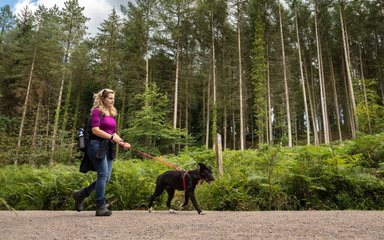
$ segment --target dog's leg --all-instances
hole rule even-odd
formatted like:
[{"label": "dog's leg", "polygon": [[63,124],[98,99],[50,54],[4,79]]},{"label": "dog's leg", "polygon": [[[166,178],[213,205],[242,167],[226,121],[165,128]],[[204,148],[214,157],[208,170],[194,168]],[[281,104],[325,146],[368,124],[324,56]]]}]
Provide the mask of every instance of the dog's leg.
[{"label": "dog's leg", "polygon": [[174,196],[175,190],[173,188],[167,187],[166,190],[168,194],[168,198],[166,204],[167,208],[168,206],[169,211],[173,213],[174,212],[176,211],[174,210],[173,210],[171,206],[171,202]]},{"label": "dog's leg", "polygon": [[153,203],[156,198],[161,195],[165,188],[164,186],[160,185],[156,185],[155,191],[151,197],[149,201],[148,210],[150,212],[152,212],[153,209],[152,206]]},{"label": "dog's leg", "polygon": [[187,191],[185,191],[185,197],[184,195],[185,199],[185,200],[183,204],[182,203],[181,208],[183,211],[188,204],[189,202],[189,192]]},{"label": "dog's leg", "polygon": [[190,193],[190,198],[194,206],[198,213],[203,215],[201,210],[198,204],[193,191]]}]

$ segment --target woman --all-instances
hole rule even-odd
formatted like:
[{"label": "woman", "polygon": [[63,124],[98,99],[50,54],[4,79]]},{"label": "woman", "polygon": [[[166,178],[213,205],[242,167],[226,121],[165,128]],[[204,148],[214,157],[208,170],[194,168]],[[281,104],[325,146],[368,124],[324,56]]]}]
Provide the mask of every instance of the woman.
[{"label": "woman", "polygon": [[94,95],[94,104],[91,111],[91,121],[92,135],[88,144],[86,153],[91,160],[97,172],[97,180],[88,186],[79,191],[74,192],[72,195],[75,201],[75,207],[77,211],[81,211],[83,209],[82,202],[92,191],[96,190],[96,195],[95,199],[96,203],[96,216],[109,216],[113,213],[108,208],[105,198],[105,193],[106,183],[110,180],[112,169],[112,163],[115,156],[113,151],[115,142],[126,149],[128,149],[132,146],[128,143],[124,142],[116,132],[116,121],[115,119],[117,112],[114,106],[115,95],[113,90],[108,89],[104,89],[95,94]]}]

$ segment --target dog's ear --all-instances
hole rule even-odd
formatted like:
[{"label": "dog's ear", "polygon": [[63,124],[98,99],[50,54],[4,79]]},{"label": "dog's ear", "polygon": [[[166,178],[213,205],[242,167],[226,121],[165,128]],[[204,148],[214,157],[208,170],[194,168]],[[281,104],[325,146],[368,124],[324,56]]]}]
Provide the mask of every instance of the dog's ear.
[{"label": "dog's ear", "polygon": [[202,163],[198,163],[200,169],[205,168],[207,167]]}]

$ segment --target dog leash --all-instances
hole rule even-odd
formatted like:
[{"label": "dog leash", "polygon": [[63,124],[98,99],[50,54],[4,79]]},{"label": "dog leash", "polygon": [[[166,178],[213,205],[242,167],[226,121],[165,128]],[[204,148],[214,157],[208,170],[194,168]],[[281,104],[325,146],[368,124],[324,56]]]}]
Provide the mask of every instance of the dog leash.
[{"label": "dog leash", "polygon": [[163,164],[173,168],[177,170],[182,170],[182,168],[178,167],[178,166],[163,160],[157,157],[152,156],[146,153],[139,150],[135,149],[131,147],[130,150],[134,151],[141,154],[142,155],[157,161]]}]

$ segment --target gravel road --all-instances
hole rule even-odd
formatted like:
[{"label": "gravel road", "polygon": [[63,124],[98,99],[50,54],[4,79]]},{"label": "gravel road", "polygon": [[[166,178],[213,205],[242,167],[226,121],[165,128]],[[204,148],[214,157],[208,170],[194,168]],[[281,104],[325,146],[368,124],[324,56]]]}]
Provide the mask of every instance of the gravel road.
[{"label": "gravel road", "polygon": [[77,212],[73,211],[0,211],[0,240],[14,240],[37,239],[41,240],[64,239],[165,239],[266,239],[378,239],[384,239],[384,211],[267,211],[237,212],[227,211],[223,212],[213,211],[207,211],[205,215],[199,215],[194,211],[184,211],[171,214],[167,211],[155,211],[151,213],[144,211],[113,211],[112,217],[94,217],[94,211]]}]

